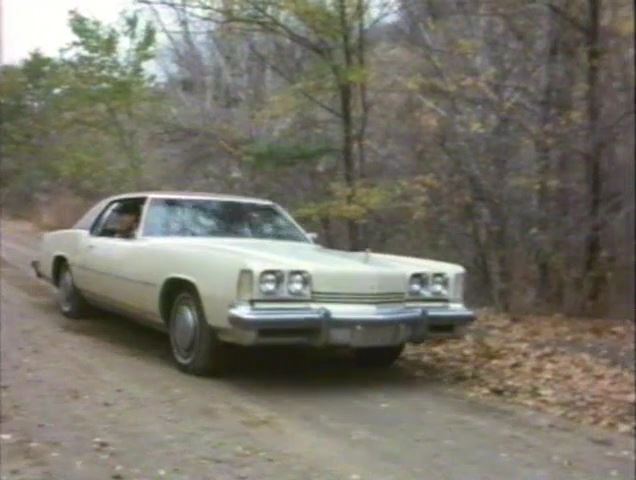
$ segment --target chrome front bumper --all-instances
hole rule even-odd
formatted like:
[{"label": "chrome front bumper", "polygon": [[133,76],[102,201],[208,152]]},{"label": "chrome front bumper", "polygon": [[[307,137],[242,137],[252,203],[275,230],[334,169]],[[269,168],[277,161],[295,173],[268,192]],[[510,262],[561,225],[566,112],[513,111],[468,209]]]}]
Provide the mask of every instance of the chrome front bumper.
[{"label": "chrome front bumper", "polygon": [[318,345],[335,345],[359,347],[386,346],[410,342],[419,344],[429,338],[456,337],[461,333],[464,327],[475,319],[474,312],[461,308],[440,308],[430,309],[415,307],[381,308],[343,311],[325,307],[307,308],[257,308],[247,305],[233,306],[229,311],[229,322],[233,329],[220,333],[226,340],[246,345],[262,344],[277,345],[301,344]]}]

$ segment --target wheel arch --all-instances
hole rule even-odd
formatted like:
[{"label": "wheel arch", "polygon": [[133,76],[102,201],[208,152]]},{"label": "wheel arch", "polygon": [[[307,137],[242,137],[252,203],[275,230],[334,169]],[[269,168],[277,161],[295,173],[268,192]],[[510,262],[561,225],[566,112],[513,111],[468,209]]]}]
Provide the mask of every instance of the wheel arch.
[{"label": "wheel arch", "polygon": [[185,289],[191,289],[200,297],[199,289],[195,280],[189,277],[178,275],[180,276],[172,276],[163,281],[158,298],[160,317],[167,326],[169,319],[171,306],[177,294]]},{"label": "wheel arch", "polygon": [[59,253],[55,253],[53,257],[51,268],[51,279],[52,283],[56,286],[58,285],[61,271],[63,265],[68,265],[68,260],[66,255]]}]

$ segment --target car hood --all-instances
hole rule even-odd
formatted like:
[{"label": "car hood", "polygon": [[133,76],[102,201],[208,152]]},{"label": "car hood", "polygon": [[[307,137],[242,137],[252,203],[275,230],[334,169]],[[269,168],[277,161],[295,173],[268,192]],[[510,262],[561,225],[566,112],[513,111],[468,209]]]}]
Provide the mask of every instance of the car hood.
[{"label": "car hood", "polygon": [[414,272],[429,271],[445,272],[452,275],[463,270],[460,266],[448,263],[409,257],[381,254],[369,252],[350,252],[326,248],[316,244],[285,241],[254,239],[216,239],[172,238],[160,240],[167,242],[173,247],[180,245],[189,249],[201,249],[207,251],[215,251],[219,254],[233,254],[242,258],[248,267],[258,271],[269,269],[305,270],[311,273],[314,288],[319,291],[372,292],[404,292],[410,274]]}]

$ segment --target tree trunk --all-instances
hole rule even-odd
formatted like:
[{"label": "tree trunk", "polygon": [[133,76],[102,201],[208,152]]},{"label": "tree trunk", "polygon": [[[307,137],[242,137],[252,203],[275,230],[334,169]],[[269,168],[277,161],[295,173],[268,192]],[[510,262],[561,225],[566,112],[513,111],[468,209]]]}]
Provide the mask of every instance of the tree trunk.
[{"label": "tree trunk", "polygon": [[[342,155],[345,183],[348,189],[347,198],[347,203],[352,203],[355,196],[356,181],[353,151],[352,98],[351,99],[352,90],[350,84],[343,82],[340,88],[340,92],[342,127]],[[358,221],[352,220],[348,220],[347,225],[349,245],[349,250],[355,250],[359,249]]]},{"label": "tree trunk", "polygon": [[[356,172],[353,147],[354,143],[353,126],[353,90],[350,75],[353,64],[353,55],[345,0],[339,0],[339,12],[342,32],[341,45],[344,57],[344,70],[340,71],[338,77],[341,115],[342,135],[342,155],[345,183],[348,190],[347,197],[347,203],[352,203],[355,197],[356,189]],[[355,220],[347,220],[347,226],[349,246],[350,250],[360,250],[359,223]]]},{"label": "tree trunk", "polygon": [[602,190],[601,161],[603,146],[600,140],[600,121],[601,103],[599,84],[601,51],[600,50],[600,8],[601,0],[588,0],[588,22],[586,36],[587,60],[587,103],[589,147],[586,160],[586,178],[588,197],[588,229],[585,246],[584,278],[586,307],[596,305],[604,288],[605,278],[601,270],[601,241],[600,206]]},{"label": "tree trunk", "polygon": [[541,111],[539,137],[536,144],[539,184],[537,200],[537,217],[538,242],[536,255],[537,269],[537,276],[536,295],[539,303],[546,306],[552,303],[553,295],[551,268],[552,231],[550,219],[552,215],[549,188],[552,170],[550,165],[552,157],[551,141],[555,132],[552,130],[555,114],[555,100],[559,51],[560,35],[560,29],[556,16],[553,11],[549,11],[548,26],[548,45],[545,72],[545,80],[541,105]]},{"label": "tree trunk", "polygon": [[328,248],[334,248],[335,244],[334,239],[332,228],[331,217],[321,217],[320,220],[321,227],[323,236],[321,237],[323,238],[322,245]]},{"label": "tree trunk", "polygon": [[[366,131],[370,108],[368,100],[367,80],[366,76],[359,80],[357,87],[360,110],[360,118],[356,136],[358,164],[358,175],[360,179],[364,179],[366,174],[366,152],[365,143]],[[366,50],[365,21],[366,7],[365,0],[358,0],[357,5],[358,14],[357,25],[357,46],[356,50],[357,64],[358,68],[366,75]],[[358,225],[358,233],[360,237],[360,248],[367,248],[369,245],[368,233],[365,224]]]}]

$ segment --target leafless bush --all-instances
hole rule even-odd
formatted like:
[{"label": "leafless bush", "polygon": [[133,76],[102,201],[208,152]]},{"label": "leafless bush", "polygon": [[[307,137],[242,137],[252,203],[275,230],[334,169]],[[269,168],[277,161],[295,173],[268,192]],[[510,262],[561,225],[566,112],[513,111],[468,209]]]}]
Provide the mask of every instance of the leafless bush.
[{"label": "leafless bush", "polygon": [[44,230],[49,230],[70,228],[81,216],[87,209],[91,202],[67,190],[59,192],[48,194],[37,199],[32,208],[32,221],[40,228]]}]

